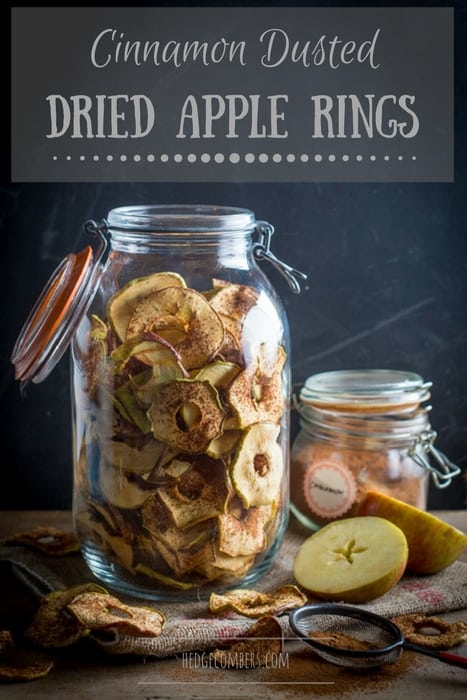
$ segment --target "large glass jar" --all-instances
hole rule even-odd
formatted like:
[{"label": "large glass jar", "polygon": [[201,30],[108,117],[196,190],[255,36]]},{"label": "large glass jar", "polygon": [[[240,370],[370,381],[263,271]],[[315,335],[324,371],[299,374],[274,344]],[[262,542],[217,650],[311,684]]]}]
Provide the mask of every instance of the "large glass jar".
[{"label": "large glass jar", "polygon": [[430,396],[431,384],[413,371],[371,370],[341,370],[319,373],[308,378],[301,390],[297,408],[300,414],[300,430],[293,443],[291,455],[291,510],[304,525],[314,530],[332,521],[354,515],[358,505],[368,491],[377,491],[422,509],[426,508],[429,473],[439,488],[447,486],[461,471],[433,446],[436,435],[429,422],[427,401]]},{"label": "large glass jar", "polygon": [[21,334],[12,358],[21,381],[42,381],[71,340],[73,375],[74,522],[84,557],[93,573],[112,588],[140,597],[171,600],[256,581],[270,567],[287,527],[289,497],[288,484],[290,357],[288,325],[281,302],[255,260],[268,258],[288,279],[295,292],[299,289],[295,276],[303,276],[277,259],[268,248],[273,229],[248,210],[202,206],[122,207],[112,210],[102,226],[90,224],[86,228],[104,243],[67,257],[53,276]]}]

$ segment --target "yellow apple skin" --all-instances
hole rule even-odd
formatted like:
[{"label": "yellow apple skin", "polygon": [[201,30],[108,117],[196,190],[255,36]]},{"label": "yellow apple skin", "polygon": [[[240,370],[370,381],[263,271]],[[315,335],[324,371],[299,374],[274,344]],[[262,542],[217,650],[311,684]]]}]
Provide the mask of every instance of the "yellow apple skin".
[{"label": "yellow apple skin", "polygon": [[464,533],[435,516],[399,500],[378,492],[369,491],[357,508],[356,514],[360,516],[376,516],[385,518],[399,527],[404,533],[407,539],[409,550],[407,569],[415,573],[426,574],[433,574],[445,568],[455,561],[462,553],[467,543],[467,538]]},{"label": "yellow apple skin", "polygon": [[364,603],[383,595],[399,581],[405,571],[408,555],[407,539],[401,530],[387,520],[379,517],[364,516],[344,519],[330,523],[304,541],[298,551],[294,560],[293,571],[296,582],[303,588],[319,598],[354,603]]}]

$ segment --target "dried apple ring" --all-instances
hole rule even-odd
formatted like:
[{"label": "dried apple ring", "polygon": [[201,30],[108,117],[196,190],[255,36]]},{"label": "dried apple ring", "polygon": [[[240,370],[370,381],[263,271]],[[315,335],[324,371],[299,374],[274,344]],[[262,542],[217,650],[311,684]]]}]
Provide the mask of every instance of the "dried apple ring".
[{"label": "dried apple ring", "polygon": [[180,356],[183,365],[187,370],[202,367],[213,358],[223,343],[224,329],[222,322],[217,314],[203,295],[192,289],[180,287],[168,287],[145,296],[137,305],[127,328],[127,340],[149,332],[156,333],[173,346]]},{"label": "dried apple ring", "polygon": [[108,317],[112,327],[122,342],[126,339],[126,335],[129,323],[137,305],[145,296],[155,291],[169,286],[173,287],[175,286],[186,287],[186,283],[181,276],[173,272],[162,272],[143,277],[132,280],[127,284],[109,300],[107,311]]},{"label": "dried apple ring", "polygon": [[212,307],[220,314],[236,320],[243,320],[249,311],[257,302],[259,295],[258,291],[252,287],[244,285],[225,282],[217,280],[218,288],[215,287],[215,292],[209,300]]},{"label": "dried apple ring", "polygon": [[148,415],[152,423],[152,430],[155,438],[181,451],[191,453],[203,453],[213,439],[220,435],[222,431],[222,425],[225,415],[220,403],[216,389],[207,381],[182,380],[174,381],[155,387],[154,400],[148,411]]},{"label": "dried apple ring", "polygon": [[239,374],[233,381],[228,391],[228,399],[238,418],[241,427],[246,427],[254,423],[267,422],[275,423],[279,421],[284,411],[284,400],[281,373],[286,358],[284,350],[281,347],[274,362],[267,362],[262,354],[258,354],[254,369],[248,368]]},{"label": "dried apple ring", "polygon": [[261,506],[254,508],[250,508],[242,512],[240,517],[228,512],[218,516],[218,526],[219,530],[218,545],[221,552],[232,557],[254,555],[264,551],[267,545],[266,531],[266,524],[270,521],[273,510],[273,506]]},{"label": "dried apple ring", "polygon": [[[435,616],[428,616],[421,614],[408,614],[392,618],[392,620],[402,631],[406,640],[415,644],[428,648],[440,650],[450,649],[463,641],[467,638],[467,624],[463,621],[449,622]],[[423,629],[430,630],[436,630],[436,634],[422,633]]]},{"label": "dried apple ring", "polygon": [[231,469],[231,480],[235,491],[240,498],[245,508],[253,506],[264,506],[272,504],[277,496],[283,475],[283,460],[281,446],[276,442],[279,432],[279,427],[271,423],[258,423],[248,427],[240,441]]}]

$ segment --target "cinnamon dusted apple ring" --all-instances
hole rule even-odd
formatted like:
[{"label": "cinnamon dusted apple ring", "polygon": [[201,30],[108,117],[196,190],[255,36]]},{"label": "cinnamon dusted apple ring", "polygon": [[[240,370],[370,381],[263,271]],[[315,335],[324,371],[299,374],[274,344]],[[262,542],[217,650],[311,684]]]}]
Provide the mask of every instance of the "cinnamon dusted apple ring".
[{"label": "cinnamon dusted apple ring", "polygon": [[[419,614],[408,614],[392,618],[392,620],[402,631],[406,640],[415,644],[428,648],[440,650],[444,650],[452,648],[467,639],[467,623],[462,621],[448,622],[438,617]],[[435,633],[428,632],[428,630],[435,630]],[[427,630],[426,633],[421,630]]]}]

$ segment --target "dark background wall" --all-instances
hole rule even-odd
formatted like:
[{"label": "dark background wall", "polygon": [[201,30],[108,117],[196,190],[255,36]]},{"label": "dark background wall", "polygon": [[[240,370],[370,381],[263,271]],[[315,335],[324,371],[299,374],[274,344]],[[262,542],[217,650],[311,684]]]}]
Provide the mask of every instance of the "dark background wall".
[{"label": "dark background wall", "polygon": [[[311,373],[338,368],[388,367],[415,371],[433,382],[431,422],[438,434],[436,445],[467,471],[467,205],[466,140],[467,126],[466,77],[467,5],[463,2],[455,2],[455,182],[451,184],[285,184],[205,183],[183,184],[10,184],[8,172],[8,144],[6,138],[0,204],[0,233],[1,237],[0,278],[3,288],[1,307],[0,385],[1,467],[0,508],[67,508],[71,506],[72,487],[69,364],[68,354],[44,383],[30,387],[22,399],[9,359],[15,338],[35,298],[59,261],[79,244],[82,223],[88,218],[103,218],[114,205],[145,203],[211,203],[247,207],[276,226],[274,253],[307,272],[309,276],[301,296],[291,295],[284,280],[271,267],[264,268],[285,302],[291,327],[293,382],[298,387]],[[445,491],[430,489],[429,506],[436,508],[465,508],[465,482],[461,476]],[[441,3],[411,2],[412,6]],[[333,4],[309,2],[309,6]]]}]

